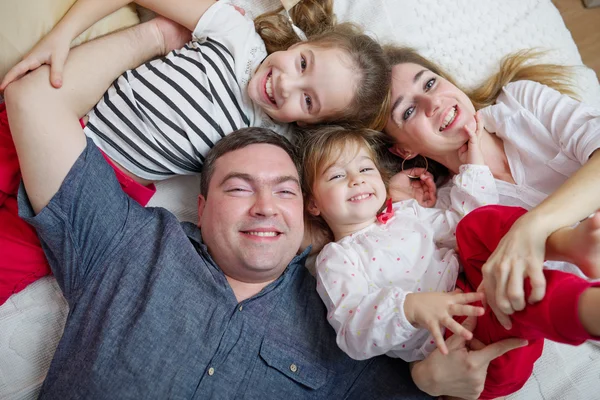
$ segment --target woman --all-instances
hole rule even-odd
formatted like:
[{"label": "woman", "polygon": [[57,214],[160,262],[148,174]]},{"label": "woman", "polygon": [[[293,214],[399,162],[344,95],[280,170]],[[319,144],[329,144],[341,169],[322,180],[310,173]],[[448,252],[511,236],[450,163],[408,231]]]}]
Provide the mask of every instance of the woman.
[{"label": "woman", "polygon": [[[545,284],[542,273],[544,245],[547,237],[559,228],[571,225],[583,220],[600,209],[600,115],[600,111],[560,93],[568,93],[566,68],[550,65],[525,65],[534,54],[523,52],[507,58],[502,64],[499,72],[470,93],[460,90],[439,68],[410,49],[391,47],[386,49],[388,59],[393,66],[390,115],[385,131],[394,141],[392,152],[406,160],[405,167],[426,157],[429,163],[445,166],[450,174],[456,173],[466,154],[468,138],[467,130],[475,125],[475,114],[478,109],[485,128],[480,142],[485,161],[496,179],[501,204],[523,207],[531,211],[517,221],[485,265],[483,284],[487,300],[503,325],[510,327],[509,314],[524,309],[526,301],[537,302],[544,296]],[[600,235],[600,213],[586,223]],[[528,276],[533,289],[529,299],[524,299],[523,282]],[[600,262],[586,267],[599,269]],[[589,251],[588,246],[582,245],[582,251]],[[579,260],[569,260],[577,265]]]}]

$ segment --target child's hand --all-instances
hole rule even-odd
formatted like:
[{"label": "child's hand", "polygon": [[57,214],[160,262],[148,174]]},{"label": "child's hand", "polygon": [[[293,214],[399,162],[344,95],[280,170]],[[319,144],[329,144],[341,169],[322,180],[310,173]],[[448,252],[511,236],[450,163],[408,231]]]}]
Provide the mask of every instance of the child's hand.
[{"label": "child's hand", "polygon": [[444,355],[448,354],[448,350],[444,340],[440,326],[444,326],[455,334],[460,335],[467,340],[472,340],[472,333],[452,318],[455,316],[481,316],[485,312],[483,307],[467,305],[477,301],[482,301],[484,297],[483,293],[460,293],[456,292],[452,293],[445,293],[433,292],[431,293],[411,293],[407,295],[404,305],[405,314],[409,322],[415,327],[428,329],[432,335],[437,346]]},{"label": "child's hand", "polygon": [[70,50],[70,44],[73,38],[69,37],[67,34],[60,30],[53,30],[43,38],[25,55],[21,61],[12,68],[5,76],[0,85],[0,91],[4,91],[8,84],[20,78],[29,71],[32,71],[44,64],[50,65],[50,82],[53,87],[58,88],[62,87],[62,74],[63,68]]},{"label": "child's hand", "polygon": [[423,168],[415,168],[410,171],[410,175],[418,175],[421,179],[412,179],[407,176],[408,172],[399,172],[390,179],[389,184],[389,194],[393,202],[405,200],[413,198],[423,207],[433,207],[437,199],[436,193],[437,189],[433,180],[433,176]]},{"label": "child's hand", "polygon": [[475,115],[476,127],[474,131],[467,126],[465,128],[469,135],[469,141],[458,150],[459,159],[462,164],[486,165],[481,151],[480,142],[481,136],[484,129],[484,125],[481,119],[479,110]]}]

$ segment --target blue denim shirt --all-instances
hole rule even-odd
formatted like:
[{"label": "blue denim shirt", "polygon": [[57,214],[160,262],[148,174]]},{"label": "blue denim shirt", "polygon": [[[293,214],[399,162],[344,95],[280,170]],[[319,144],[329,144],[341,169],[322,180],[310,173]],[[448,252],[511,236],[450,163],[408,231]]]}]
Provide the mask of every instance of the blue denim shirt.
[{"label": "blue denim shirt", "polygon": [[202,242],[199,229],[191,223],[181,223],[165,209],[141,207],[122,192],[111,169],[89,138],[88,145],[49,204],[35,217],[22,186],[19,195],[20,214],[38,230],[53,271],[70,307],[65,329],[41,391],[40,398],[59,399],[258,399],[427,398],[413,384],[406,364],[396,359],[380,357],[365,361],[353,361],[337,347],[333,330],[326,321],[326,311],[315,290],[315,280],[304,267],[304,255],[296,257],[278,279],[252,298],[238,303],[222,271],[211,258]]}]

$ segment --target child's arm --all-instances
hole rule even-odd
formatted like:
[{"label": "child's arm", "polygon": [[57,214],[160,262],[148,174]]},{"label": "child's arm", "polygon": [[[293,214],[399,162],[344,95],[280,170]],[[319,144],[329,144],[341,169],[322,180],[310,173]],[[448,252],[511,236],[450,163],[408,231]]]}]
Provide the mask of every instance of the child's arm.
[{"label": "child's arm", "polygon": [[[0,85],[0,92],[11,82],[17,79],[28,71],[33,70],[44,64],[51,65],[50,79],[53,86],[59,88],[62,84],[62,69],[67,58],[72,40],[96,22],[115,11],[131,2],[127,0],[78,0],[56,26],[14,67],[9,71]],[[184,26],[192,32],[200,18],[209,7],[214,4],[215,0],[136,0],[137,3]]]},{"label": "child's arm", "polygon": [[414,327],[428,329],[432,335],[437,346],[443,354],[448,354],[448,350],[441,329],[442,326],[461,336],[466,340],[471,340],[473,336],[471,332],[453,319],[453,316],[480,316],[484,314],[484,307],[467,305],[483,299],[483,293],[461,293],[457,292],[453,293],[445,293],[433,292],[431,293],[411,293],[407,294],[404,304],[404,311],[407,319]]}]

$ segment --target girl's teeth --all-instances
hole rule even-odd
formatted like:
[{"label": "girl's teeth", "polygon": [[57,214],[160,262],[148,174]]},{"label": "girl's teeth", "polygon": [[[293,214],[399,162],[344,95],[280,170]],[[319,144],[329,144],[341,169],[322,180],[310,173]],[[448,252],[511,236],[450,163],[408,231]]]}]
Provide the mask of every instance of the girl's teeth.
[{"label": "girl's teeth", "polygon": [[275,102],[275,100],[273,96],[272,85],[272,75],[267,76],[267,80],[265,86],[266,92],[269,98],[272,102]]},{"label": "girl's teeth", "polygon": [[445,118],[442,126],[439,130],[442,131],[451,123],[453,122],[456,115],[456,107],[455,105],[448,113]]},{"label": "girl's teeth", "polygon": [[357,196],[350,199],[352,201],[356,201],[364,199],[369,197],[371,195],[369,194],[362,194],[364,195]]}]

